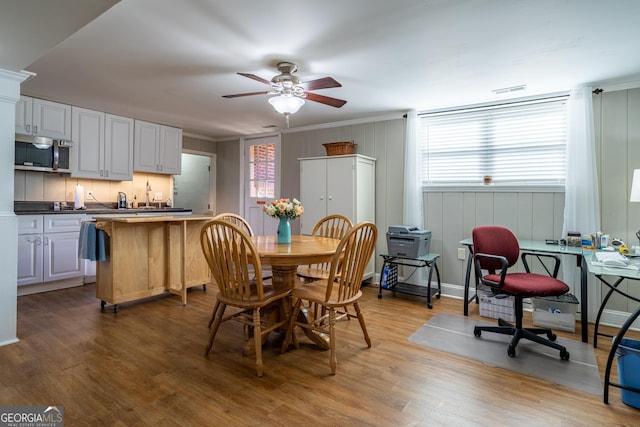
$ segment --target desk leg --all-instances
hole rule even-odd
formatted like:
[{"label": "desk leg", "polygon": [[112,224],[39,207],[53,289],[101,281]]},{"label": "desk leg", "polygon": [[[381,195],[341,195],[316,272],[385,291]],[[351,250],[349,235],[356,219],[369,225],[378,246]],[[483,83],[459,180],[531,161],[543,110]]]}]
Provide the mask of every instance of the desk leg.
[{"label": "desk leg", "polygon": [[[610,377],[613,360],[617,349],[623,337],[627,331],[631,326],[636,319],[640,316],[640,307],[638,307],[630,316],[626,321],[616,336],[613,342],[608,358],[605,372],[603,400],[604,404],[608,404],[609,385],[615,385],[610,382]],[[614,384],[619,387],[621,384]]]},{"label": "desk leg", "polygon": [[427,307],[432,310],[433,305],[431,301],[431,284],[433,268],[435,264],[435,260],[431,265],[426,264],[429,266],[429,271],[427,285]]},{"label": "desk leg", "polygon": [[613,293],[619,285],[624,279],[623,277],[619,277],[613,285],[609,284],[602,276],[596,276],[599,280],[609,287],[609,291],[607,293],[605,297],[602,301],[599,309],[597,315],[594,326],[594,330],[593,347],[597,349],[597,343],[598,335],[612,337],[612,335],[604,334],[599,333],[599,325],[602,314],[608,301]]},{"label": "desk leg", "polygon": [[578,255],[578,262],[580,269],[581,295],[581,299],[580,303],[581,309],[581,328],[582,342],[588,342],[588,306],[587,273],[587,268],[586,261],[583,255]]},{"label": "desk leg", "polygon": [[464,316],[468,316],[469,307],[468,309],[469,301],[469,289],[470,283],[471,269],[473,261],[472,254],[471,250],[469,248],[469,252],[467,260],[467,264],[465,280],[464,289]]}]

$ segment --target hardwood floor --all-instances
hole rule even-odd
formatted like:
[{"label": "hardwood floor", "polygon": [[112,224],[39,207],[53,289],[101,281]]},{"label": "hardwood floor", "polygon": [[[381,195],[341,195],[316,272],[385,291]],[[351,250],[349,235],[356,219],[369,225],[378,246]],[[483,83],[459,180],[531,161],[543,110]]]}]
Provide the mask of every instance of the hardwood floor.
[{"label": "hardwood floor", "polygon": [[[439,312],[462,314],[462,300],[448,299],[435,300],[433,311],[426,308],[425,299],[386,294],[379,301],[376,286],[364,287],[361,305],[374,346],[368,350],[357,321],[342,321],[338,327],[338,375],[329,376],[328,352],[319,350],[300,335],[301,348],[280,355],[281,334],[273,334],[264,347],[264,378],[256,377],[253,357],[242,357],[243,336],[242,325],[230,321],[222,325],[208,359],[203,356],[208,336],[207,324],[215,298],[215,289],[189,291],[188,305],[182,306],[178,296],[164,296],[138,303],[122,304],[117,315],[108,309],[101,313],[94,285],[18,297],[18,343],[0,347],[0,405],[64,405],[65,426],[143,426],[300,425],[441,426],[487,425],[593,426],[640,424],[640,411],[622,404],[617,388],[611,388],[609,406],[600,397],[410,343],[407,339],[418,327]],[[604,339],[596,352],[602,378],[610,344]],[[478,316],[478,306],[471,307],[471,316]],[[559,335],[579,339],[580,333]]]}]

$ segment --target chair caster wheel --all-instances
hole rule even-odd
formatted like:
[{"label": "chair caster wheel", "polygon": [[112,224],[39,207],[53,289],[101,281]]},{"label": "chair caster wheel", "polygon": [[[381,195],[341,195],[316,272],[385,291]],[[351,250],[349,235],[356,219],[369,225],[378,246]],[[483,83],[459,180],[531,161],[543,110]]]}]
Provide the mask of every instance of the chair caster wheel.
[{"label": "chair caster wheel", "polygon": [[508,356],[513,358],[514,357],[516,356],[516,352],[514,347],[510,346],[509,345],[507,352]]},{"label": "chair caster wheel", "polygon": [[565,349],[560,352],[560,356],[561,360],[569,360],[570,356],[570,353]]},{"label": "chair caster wheel", "polygon": [[481,336],[481,330],[479,328],[475,327],[474,328],[474,336],[479,337]]},{"label": "chair caster wheel", "polygon": [[556,341],[557,337],[557,335],[551,331],[547,333],[547,338],[551,341]]}]

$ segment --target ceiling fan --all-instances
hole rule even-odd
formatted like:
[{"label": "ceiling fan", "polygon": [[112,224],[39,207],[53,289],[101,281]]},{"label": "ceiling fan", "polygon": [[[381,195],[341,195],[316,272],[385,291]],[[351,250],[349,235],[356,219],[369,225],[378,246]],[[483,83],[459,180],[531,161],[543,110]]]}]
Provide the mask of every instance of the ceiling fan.
[{"label": "ceiling fan", "polygon": [[256,75],[248,73],[236,73],[242,76],[252,79],[265,84],[271,86],[271,91],[265,91],[226,95],[222,96],[225,98],[232,98],[257,95],[276,95],[268,99],[278,112],[287,116],[296,112],[304,104],[305,99],[338,108],[342,107],[347,101],[313,93],[310,91],[343,86],[332,77],[326,77],[314,80],[304,82],[294,74],[297,70],[297,65],[289,62],[281,62],[277,64],[277,68],[280,74],[273,77],[270,81]]}]

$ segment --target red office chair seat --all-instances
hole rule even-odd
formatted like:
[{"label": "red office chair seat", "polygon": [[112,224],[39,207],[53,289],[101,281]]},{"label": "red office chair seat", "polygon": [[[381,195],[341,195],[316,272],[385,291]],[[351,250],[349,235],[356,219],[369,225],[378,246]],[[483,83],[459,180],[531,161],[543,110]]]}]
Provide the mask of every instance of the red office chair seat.
[{"label": "red office chair seat", "polygon": [[[559,268],[560,259],[552,254],[533,253],[525,252],[520,255],[527,273],[509,273],[508,269],[518,262],[520,251],[516,236],[507,228],[496,226],[482,226],[474,228],[472,233],[474,253],[473,258],[476,276],[476,288],[480,283],[491,288],[494,293],[504,294],[513,296],[515,300],[515,325],[508,322],[503,319],[498,319],[498,326],[475,326],[474,335],[480,338],[482,331],[504,334],[513,336],[507,351],[509,357],[516,357],[516,347],[521,338],[528,339],[560,351],[561,360],[569,360],[569,354],[565,347],[554,342],[557,337],[549,328],[522,328],[523,310],[522,304],[524,298],[548,296],[559,296],[568,292],[569,288],[566,284],[556,278]],[[526,255],[534,255],[538,257],[546,257],[555,259],[555,264],[552,276],[531,273],[526,259]],[[538,335],[547,334],[547,339]]]},{"label": "red office chair seat", "polygon": [[[569,289],[565,283],[555,278],[540,274],[530,273],[511,273],[506,275],[503,285],[500,287],[500,291],[511,294],[518,294],[524,298],[550,296],[557,296],[565,294]],[[500,280],[500,274],[489,274],[482,277],[483,281],[488,281],[499,284]]]}]

